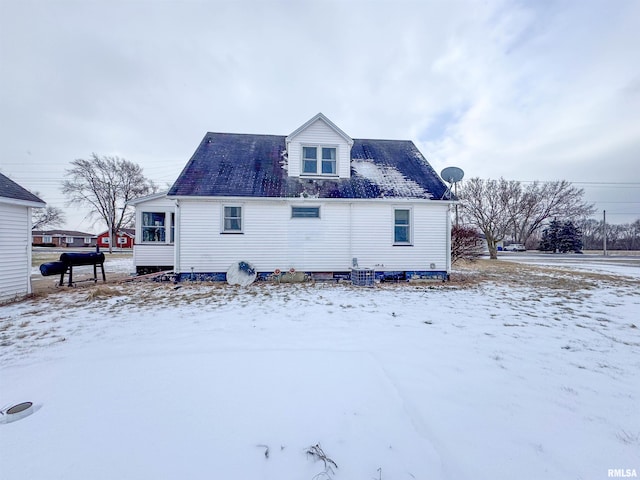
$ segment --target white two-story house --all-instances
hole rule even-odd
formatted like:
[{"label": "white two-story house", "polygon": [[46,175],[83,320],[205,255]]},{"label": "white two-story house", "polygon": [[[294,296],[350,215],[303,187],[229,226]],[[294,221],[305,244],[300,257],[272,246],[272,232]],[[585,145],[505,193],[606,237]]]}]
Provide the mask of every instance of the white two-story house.
[{"label": "white two-story house", "polygon": [[376,276],[401,278],[446,277],[450,271],[450,199],[444,199],[447,187],[411,141],[353,139],[320,113],[287,136],[220,133],[207,133],[167,194],[140,199],[137,204],[135,266],[172,267],[180,279],[189,278],[223,280],[230,265],[243,260],[254,266],[260,277],[277,271],[301,271],[318,278],[341,277],[355,267],[375,269]]}]

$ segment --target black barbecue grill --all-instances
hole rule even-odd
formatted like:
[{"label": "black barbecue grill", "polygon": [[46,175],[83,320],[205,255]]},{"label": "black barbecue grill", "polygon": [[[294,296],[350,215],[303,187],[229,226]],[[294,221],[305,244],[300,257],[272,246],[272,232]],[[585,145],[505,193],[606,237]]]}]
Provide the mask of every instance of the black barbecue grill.
[{"label": "black barbecue grill", "polygon": [[106,282],[106,278],[103,264],[105,259],[104,253],[100,252],[92,252],[88,253],[61,253],[59,261],[45,263],[40,265],[40,273],[44,276],[60,275],[60,279],[59,286],[62,286],[64,282],[64,276],[67,272],[69,276],[68,282],[68,286],[73,286],[73,267],[86,266],[93,265],[93,278],[84,281],[94,281],[96,284],[98,280],[97,273],[97,267],[100,266],[103,282]]}]

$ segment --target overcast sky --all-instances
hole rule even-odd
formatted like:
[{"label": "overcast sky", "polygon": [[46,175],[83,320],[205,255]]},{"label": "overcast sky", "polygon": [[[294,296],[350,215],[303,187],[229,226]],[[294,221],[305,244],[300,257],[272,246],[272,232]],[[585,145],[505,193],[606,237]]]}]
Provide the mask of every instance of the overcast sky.
[{"label": "overcast sky", "polygon": [[[353,138],[412,139],[438,172],[449,165],[463,168],[466,177],[499,178],[524,181],[565,179],[575,183],[611,222],[624,223],[640,218],[640,0],[514,1],[225,1],[56,1],[0,0],[0,171],[55,206],[66,207],[60,185],[70,161],[92,154],[117,155],[142,165],[145,175],[164,187],[174,181],[207,131],[287,135],[320,111]],[[107,228],[84,219],[87,212],[66,208],[69,229],[97,232]]]}]

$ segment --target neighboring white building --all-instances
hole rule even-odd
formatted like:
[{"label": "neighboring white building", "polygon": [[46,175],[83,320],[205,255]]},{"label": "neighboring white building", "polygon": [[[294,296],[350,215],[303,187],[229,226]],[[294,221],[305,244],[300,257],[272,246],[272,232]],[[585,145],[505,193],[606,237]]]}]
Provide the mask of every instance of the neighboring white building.
[{"label": "neighboring white building", "polygon": [[161,192],[129,201],[128,204],[134,206],[136,211],[135,216],[135,243],[133,247],[133,259],[137,274],[143,274],[167,270],[173,270],[175,251],[174,247],[175,229],[175,219],[176,201],[165,196],[167,192]]},{"label": "neighboring white building", "polygon": [[[322,114],[318,114],[288,136],[214,133],[207,133],[166,197],[141,199],[136,201],[136,266],[169,255],[175,244],[173,266],[180,278],[224,279],[226,270],[235,262],[244,261],[254,265],[259,275],[266,276],[277,270],[286,271],[293,269],[323,278],[344,276],[355,266],[375,269],[377,277],[397,276],[402,278],[447,277],[450,271],[450,199],[443,199],[448,188],[411,141],[352,139]],[[164,217],[165,237],[151,236],[145,240],[144,228],[155,227],[156,218],[148,218],[155,225],[145,225],[143,212],[157,212]],[[166,229],[175,225],[175,243]],[[175,222],[168,219],[175,207]]]},{"label": "neighboring white building", "polygon": [[31,293],[31,245],[32,209],[45,207],[45,202],[5,176],[0,173],[0,304]]}]

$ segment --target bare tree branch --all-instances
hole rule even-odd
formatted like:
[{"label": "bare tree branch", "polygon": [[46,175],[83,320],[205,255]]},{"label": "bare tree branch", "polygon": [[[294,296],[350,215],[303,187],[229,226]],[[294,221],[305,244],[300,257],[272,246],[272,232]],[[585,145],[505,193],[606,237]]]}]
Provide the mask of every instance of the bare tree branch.
[{"label": "bare tree branch", "polygon": [[125,159],[115,156],[99,156],[93,153],[89,159],[78,159],[71,162],[72,167],[64,172],[67,178],[63,183],[62,192],[68,196],[68,205],[77,204],[89,207],[90,211],[90,216],[104,220],[110,233],[109,251],[112,251],[114,233],[125,227],[132,222],[134,212],[132,208],[127,205],[128,201],[157,191],[157,186],[143,175],[142,168],[136,164]]}]

